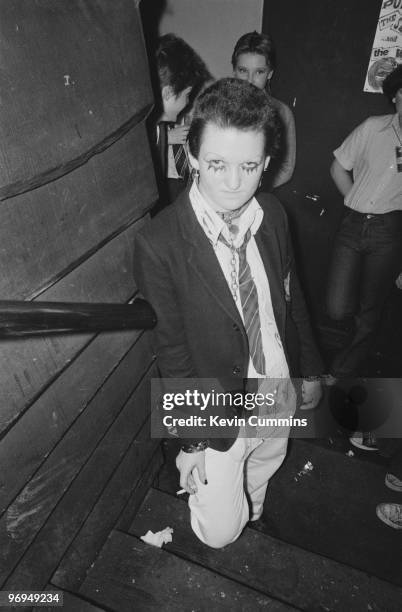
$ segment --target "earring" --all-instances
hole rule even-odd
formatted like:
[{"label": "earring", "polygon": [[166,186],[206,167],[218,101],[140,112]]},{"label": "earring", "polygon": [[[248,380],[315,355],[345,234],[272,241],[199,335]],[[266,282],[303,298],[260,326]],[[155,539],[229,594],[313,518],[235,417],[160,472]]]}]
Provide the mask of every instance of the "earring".
[{"label": "earring", "polygon": [[199,174],[199,170],[195,168],[192,168],[191,170],[191,174],[192,180],[198,182],[200,173]]}]

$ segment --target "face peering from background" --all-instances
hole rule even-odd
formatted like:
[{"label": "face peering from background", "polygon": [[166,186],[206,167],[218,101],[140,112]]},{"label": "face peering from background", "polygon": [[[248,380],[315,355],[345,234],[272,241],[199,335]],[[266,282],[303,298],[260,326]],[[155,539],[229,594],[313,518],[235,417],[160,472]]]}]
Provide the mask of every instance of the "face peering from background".
[{"label": "face peering from background", "polygon": [[273,72],[272,68],[267,64],[265,56],[257,53],[242,53],[237,58],[236,64],[234,67],[233,75],[237,78],[245,80],[252,84],[260,89],[265,89],[267,83],[272,76]]},{"label": "face peering from background", "polygon": [[275,69],[276,63],[276,55],[273,41],[269,35],[254,31],[243,35],[236,43],[231,59],[234,77],[248,81],[260,89],[269,89],[269,83]]}]

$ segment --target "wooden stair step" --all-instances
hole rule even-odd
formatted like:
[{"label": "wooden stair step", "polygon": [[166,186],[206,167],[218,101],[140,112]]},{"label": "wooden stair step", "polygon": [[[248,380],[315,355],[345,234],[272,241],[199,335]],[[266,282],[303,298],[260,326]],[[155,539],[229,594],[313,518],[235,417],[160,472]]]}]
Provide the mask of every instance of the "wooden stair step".
[{"label": "wooden stair step", "polygon": [[202,612],[206,610],[214,610],[236,612],[254,612],[258,610],[266,610],[270,612],[284,612],[296,609],[245,586],[159,548],[146,544],[134,536],[116,530],[112,532],[108,540],[87,575],[78,593],[111,610],[118,612],[147,612],[163,610],[165,612]]},{"label": "wooden stair step", "polygon": [[392,612],[401,611],[402,589],[345,565],[286,543],[247,527],[237,541],[220,550],[211,549],[196,538],[191,529],[187,504],[173,496],[155,489],[150,489],[130,529],[134,535],[141,536],[149,530],[156,532],[168,525],[174,529],[173,541],[165,546],[166,550],[224,575],[233,580],[265,593],[269,596],[300,609],[310,611],[327,610],[343,612],[348,611],[386,610]]},{"label": "wooden stair step", "polygon": [[[380,460],[370,456],[378,453],[369,453],[355,449],[353,457],[333,448],[330,443],[326,446],[312,440],[291,439],[289,445],[289,450],[284,463],[270,481],[262,519],[253,524],[253,528],[273,537],[331,559],[402,587],[402,549],[397,532],[380,521],[376,515],[376,505],[382,502],[401,503],[401,494],[387,488],[384,483],[386,467]],[[158,478],[158,488],[173,495],[179,487],[179,478],[174,459],[178,451],[176,441],[170,441],[164,444],[167,461]],[[313,470],[302,470],[309,461]]]},{"label": "wooden stair step", "polygon": [[[353,457],[300,440],[293,440],[287,457],[282,467],[271,480],[268,492],[268,499],[265,505],[261,530],[273,536],[373,575],[402,587],[402,549],[397,532],[380,521],[376,515],[376,505],[382,502],[401,503],[401,494],[386,488],[384,481],[387,467],[359,457],[357,448]],[[309,461],[314,468],[305,474],[300,473]]]},{"label": "wooden stair step", "polygon": [[59,608],[54,606],[41,606],[42,612],[54,612],[60,609],[60,612],[107,612],[105,609],[98,606],[83,598],[78,595],[61,589],[49,583],[46,588],[47,591],[56,591],[63,594],[63,606]]}]

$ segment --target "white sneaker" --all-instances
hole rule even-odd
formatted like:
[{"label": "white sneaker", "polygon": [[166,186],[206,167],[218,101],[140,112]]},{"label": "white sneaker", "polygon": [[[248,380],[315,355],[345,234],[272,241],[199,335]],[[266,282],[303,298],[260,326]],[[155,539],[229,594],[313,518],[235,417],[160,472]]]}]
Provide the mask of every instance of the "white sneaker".
[{"label": "white sneaker", "polygon": [[402,480],[399,479],[394,475],[390,473],[387,473],[385,477],[385,484],[388,488],[398,492],[402,492]]},{"label": "white sneaker", "polygon": [[356,432],[349,438],[349,442],[354,446],[362,450],[371,451],[378,451],[378,445],[377,447],[376,437],[373,433],[369,432]]},{"label": "white sneaker", "polygon": [[382,503],[376,506],[376,513],[379,519],[389,526],[396,529],[402,529],[402,504],[390,503]]}]

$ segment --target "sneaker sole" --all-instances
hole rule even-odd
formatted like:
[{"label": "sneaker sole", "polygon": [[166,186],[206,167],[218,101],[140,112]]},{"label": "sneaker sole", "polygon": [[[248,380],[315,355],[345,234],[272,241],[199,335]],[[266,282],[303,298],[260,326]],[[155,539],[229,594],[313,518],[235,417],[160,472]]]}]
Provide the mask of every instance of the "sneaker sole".
[{"label": "sneaker sole", "polygon": [[378,447],[374,446],[375,447],[370,447],[363,444],[352,438],[349,438],[349,442],[354,446],[362,450],[374,452],[379,450]]},{"label": "sneaker sole", "polygon": [[387,478],[385,478],[385,485],[390,489],[397,492],[402,492],[402,486],[395,485],[387,480]]},{"label": "sneaker sole", "polygon": [[402,523],[401,525],[397,525],[385,516],[384,516],[381,511],[377,506],[376,510],[376,514],[379,519],[387,525],[395,529],[400,530],[402,529]]}]

